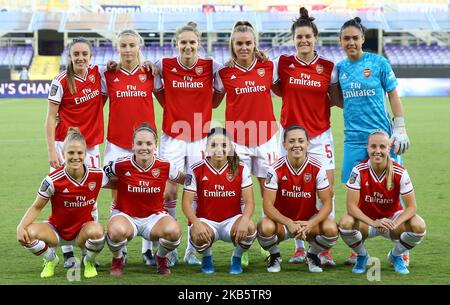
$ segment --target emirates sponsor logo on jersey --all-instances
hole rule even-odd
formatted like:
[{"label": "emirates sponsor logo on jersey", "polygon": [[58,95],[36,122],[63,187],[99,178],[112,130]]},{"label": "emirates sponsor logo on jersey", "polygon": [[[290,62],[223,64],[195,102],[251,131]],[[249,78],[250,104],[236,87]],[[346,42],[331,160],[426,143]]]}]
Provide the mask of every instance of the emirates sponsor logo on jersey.
[{"label": "emirates sponsor logo on jersey", "polygon": [[94,75],[89,75],[88,80],[89,78],[89,82],[90,80],[92,83],[96,83],[95,82],[96,79]]},{"label": "emirates sponsor logo on jersey", "polygon": [[366,78],[369,78],[371,75],[371,69],[367,68],[363,70],[363,73]]},{"label": "emirates sponsor logo on jersey", "polygon": [[234,180],[235,176],[230,172],[226,174],[226,179],[230,182]]},{"label": "emirates sponsor logo on jersey", "polygon": [[308,183],[312,180],[312,175],[310,173],[306,173],[304,176],[304,180],[307,184]]},{"label": "emirates sponsor logo on jersey", "polygon": [[195,72],[197,75],[201,75],[203,72],[203,67],[201,66],[199,66],[195,68]]},{"label": "emirates sponsor logo on jersey", "polygon": [[394,199],[390,198],[384,198],[384,196],[383,194],[378,192],[374,192],[372,196],[370,195],[366,195],[365,197],[365,201],[366,203],[385,204],[392,204],[394,203]]},{"label": "emirates sponsor logo on jersey", "polygon": [[154,178],[158,178],[160,175],[160,169],[152,169],[152,170],[151,172]]},{"label": "emirates sponsor logo on jersey", "polygon": [[127,191],[131,193],[151,193],[149,194],[160,193],[161,191],[161,187],[159,186],[155,186],[157,187],[150,186],[150,182],[146,181],[139,181],[139,185],[138,186],[134,185],[127,185]]},{"label": "emirates sponsor logo on jersey", "polygon": [[319,74],[323,73],[324,68],[323,65],[319,64],[316,66],[316,72]]},{"label": "emirates sponsor logo on jersey", "polygon": [[257,73],[260,77],[264,77],[265,73],[265,69],[263,68],[259,68],[257,69]]},{"label": "emirates sponsor logo on jersey", "polygon": [[139,74],[139,79],[143,84],[147,79],[147,75],[145,74]]},{"label": "emirates sponsor logo on jersey", "polygon": [[84,207],[95,204],[96,200],[95,198],[87,199],[86,196],[76,196],[76,200],[71,202],[69,201],[64,201],[64,207],[71,208],[79,208]]},{"label": "emirates sponsor logo on jersey", "polygon": [[309,199],[307,198],[312,198],[312,196],[311,192],[302,191],[301,188],[301,186],[296,186],[294,185],[292,189],[292,190],[281,189],[281,195],[286,197],[293,198],[304,198]]},{"label": "emirates sponsor logo on jersey", "polygon": [[90,182],[88,183],[88,187],[92,192],[94,190],[96,186],[96,182]]},{"label": "emirates sponsor logo on jersey", "polygon": [[75,97],[74,102],[75,100],[75,104],[81,104],[90,100],[100,95],[100,91],[97,89],[93,91],[91,89],[87,88],[86,88],[82,90],[82,93],[85,95],[81,97]]}]

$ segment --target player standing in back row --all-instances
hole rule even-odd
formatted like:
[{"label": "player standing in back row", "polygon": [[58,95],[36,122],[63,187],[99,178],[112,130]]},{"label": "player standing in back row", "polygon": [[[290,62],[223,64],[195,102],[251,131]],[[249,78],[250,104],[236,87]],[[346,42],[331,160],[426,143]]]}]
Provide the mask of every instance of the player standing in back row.
[{"label": "player standing in back row", "polygon": [[[212,107],[215,99],[219,100],[223,99],[223,94],[216,92],[213,87],[215,76],[221,65],[210,58],[199,58],[198,51],[200,44],[201,36],[194,22],[189,22],[175,32],[175,42],[180,56],[160,59],[156,64],[161,74],[164,86],[164,102],[160,156],[169,160],[180,171],[184,172],[193,164],[205,158],[206,136],[210,129],[210,123],[212,116]],[[169,214],[176,219],[177,185],[168,181],[164,205]],[[187,264],[201,264],[195,256],[195,249],[188,244],[184,259]],[[172,265],[178,261],[178,255],[176,251],[169,256]]]},{"label": "player standing in back row", "polygon": [[[300,17],[293,22],[291,29],[291,33],[296,50],[296,54],[282,55],[275,62],[278,68],[279,78],[277,84],[281,92],[274,90],[276,94],[280,93],[282,98],[282,105],[280,122],[282,127],[280,134],[290,125],[300,125],[306,128],[310,137],[310,142],[308,148],[308,153],[321,162],[326,171],[333,196],[333,208],[329,218],[334,219],[334,170],[335,166],[334,155],[334,144],[330,122],[330,108],[339,98],[339,87],[330,85],[334,66],[334,63],[320,55],[315,50],[319,33],[313,17],[309,16],[307,11],[303,6],[300,10]],[[295,263],[300,263],[304,261],[306,254],[303,241],[296,239],[296,250],[288,262]],[[322,264],[334,266],[335,264],[329,251],[319,254]],[[281,155],[286,155],[286,151],[283,146],[283,140],[280,136],[280,149]]]}]

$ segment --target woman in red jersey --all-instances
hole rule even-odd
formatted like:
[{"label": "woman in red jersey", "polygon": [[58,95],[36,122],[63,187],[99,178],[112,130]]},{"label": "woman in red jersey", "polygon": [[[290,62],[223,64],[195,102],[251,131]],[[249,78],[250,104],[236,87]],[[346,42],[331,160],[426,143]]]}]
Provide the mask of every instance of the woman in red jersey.
[{"label": "woman in red jersey", "polygon": [[[222,99],[224,95],[214,90],[214,78],[221,65],[211,58],[201,58],[198,53],[200,47],[201,35],[194,22],[189,22],[177,30],[175,34],[175,42],[179,55],[175,57],[165,57],[155,63],[159,70],[164,84],[163,94],[164,100],[161,143],[159,149],[160,156],[168,159],[181,171],[185,171],[193,164],[203,159],[205,154],[206,136],[210,128],[210,123],[212,116],[212,109],[214,101]],[[176,219],[177,185],[169,182],[166,189],[165,209]],[[196,250],[189,246],[186,250],[184,259],[187,264],[201,264],[194,254]],[[178,262],[178,254],[175,252],[170,255],[171,264]]]},{"label": "woman in red jersey", "polygon": [[176,249],[180,243],[181,233],[180,227],[176,220],[166,213],[163,204],[166,182],[170,179],[175,182],[184,182],[184,175],[175,168],[168,160],[160,158],[155,155],[157,135],[154,129],[145,122],[133,132],[133,155],[120,158],[105,166],[104,170],[109,181],[104,183],[108,187],[115,187],[117,191],[116,205],[110,216],[107,233],[107,242],[113,254],[112,266],[110,274],[114,276],[122,276],[124,263],[123,248],[128,242],[138,235],[150,241],[159,241],[159,247],[156,255],[157,272],[161,274],[170,274],[167,256],[168,253]]},{"label": "woman in red jersey", "polygon": [[[133,132],[142,122],[148,122],[152,128],[156,129],[154,109],[152,94],[158,94],[162,88],[162,84],[159,76],[153,76],[152,72],[144,65],[141,48],[144,44],[143,39],[137,31],[130,29],[126,29],[119,33],[117,39],[117,49],[120,56],[120,62],[108,65],[116,67],[105,71],[102,75],[102,93],[110,98],[109,117],[107,137],[105,148],[104,164],[108,164],[118,158],[133,154],[131,149],[133,141],[132,138]],[[146,248],[142,253],[144,261],[147,265],[154,265],[155,263],[151,250]],[[112,189],[113,207],[116,196],[116,190]]]},{"label": "woman in red jersey", "polygon": [[[86,166],[84,162],[86,157],[87,144],[81,133],[76,129],[69,128],[65,139],[62,148],[65,165],[50,173],[43,181],[33,204],[25,214],[17,228],[17,239],[24,247],[37,256],[44,255],[44,268],[41,274],[42,278],[52,277],[59,260],[54,248],[58,245],[75,245],[80,247],[84,252],[83,262],[85,267],[84,274],[85,278],[91,278],[97,275],[95,267],[95,257],[103,248],[105,240],[103,226],[94,220],[92,211],[102,184],[103,173],[101,169]],[[52,207],[52,212],[48,221],[42,222],[34,222],[50,199]]]},{"label": "woman in red jersey", "polygon": [[[281,133],[288,126],[295,124],[304,126],[310,136],[310,143],[308,147],[308,152],[322,163],[327,172],[332,192],[334,185],[334,171],[335,167],[334,154],[334,144],[330,122],[330,106],[340,98],[340,93],[337,85],[331,86],[332,74],[334,70],[334,63],[320,55],[315,49],[319,33],[313,17],[309,16],[308,12],[303,6],[300,10],[300,16],[292,23],[291,32],[297,54],[281,55],[275,62],[278,69],[279,80],[277,84],[280,88],[274,91],[282,96],[282,105],[280,122],[282,127]],[[296,244],[296,251],[289,261],[293,263],[299,263],[303,261],[306,255],[303,242],[299,240]],[[329,251],[319,254],[322,264],[334,266],[335,264]],[[281,155],[286,154],[280,137],[280,149]],[[330,218],[334,219],[334,198],[333,207]]]},{"label": "woman in red jersey", "polygon": [[[281,268],[281,256],[277,244],[289,238],[295,238],[308,241],[310,245],[307,255],[308,267],[310,272],[323,272],[318,254],[329,249],[334,246],[338,238],[338,230],[334,221],[328,218],[332,208],[331,196],[331,190],[325,170],[319,161],[310,155],[308,151],[309,140],[306,129],[297,125],[292,125],[285,130],[283,135],[284,147],[287,152],[287,156],[282,157],[272,166],[267,175],[263,200],[263,205],[265,216],[258,224],[258,240],[262,248],[270,252],[267,261],[267,272],[279,272]],[[322,206],[317,206],[316,195],[322,202]]]},{"label": "woman in red jersey", "polygon": [[[211,246],[217,240],[234,243],[235,248],[232,254],[229,272],[233,274],[242,274],[241,258],[243,253],[249,249],[256,237],[256,227],[251,219],[254,209],[254,204],[251,174],[244,164],[239,162],[239,158],[233,150],[230,137],[224,128],[213,128],[207,136],[207,158],[191,166],[186,178],[182,203],[183,211],[188,219],[192,223],[191,228],[190,242],[195,249],[202,254],[202,273],[214,273],[214,269]],[[197,196],[197,208],[193,209],[192,204]],[[243,212],[241,208],[241,197],[245,205]]]},{"label": "woman in red jersey", "polygon": [[[364,245],[366,239],[381,235],[392,240],[395,244],[388,254],[388,258],[393,265],[396,272],[403,274],[409,273],[402,257],[403,253],[421,243],[426,233],[426,226],[424,221],[416,212],[416,201],[412,184],[406,169],[390,159],[390,139],[387,133],[381,130],[376,130],[369,135],[367,147],[367,151],[369,158],[354,167],[347,183],[347,214],[342,217],[339,223],[339,229],[343,240],[356,252],[357,256],[353,269],[353,273],[365,273],[369,255]],[[400,199],[405,203],[403,209]]]}]

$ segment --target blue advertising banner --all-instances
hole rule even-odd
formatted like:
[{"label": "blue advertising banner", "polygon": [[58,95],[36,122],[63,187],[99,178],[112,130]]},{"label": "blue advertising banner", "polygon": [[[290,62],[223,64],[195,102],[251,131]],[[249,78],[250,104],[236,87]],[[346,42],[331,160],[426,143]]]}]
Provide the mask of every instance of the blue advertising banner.
[{"label": "blue advertising banner", "polygon": [[51,84],[51,80],[45,80],[41,81],[18,81],[0,82],[0,98],[47,98],[50,90]]}]

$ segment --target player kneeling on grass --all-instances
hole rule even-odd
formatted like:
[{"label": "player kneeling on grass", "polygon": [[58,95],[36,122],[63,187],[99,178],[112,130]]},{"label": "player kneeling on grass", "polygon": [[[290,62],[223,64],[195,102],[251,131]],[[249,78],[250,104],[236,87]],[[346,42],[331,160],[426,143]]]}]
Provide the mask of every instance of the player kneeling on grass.
[{"label": "player kneeling on grass", "polygon": [[[425,222],[416,212],[416,202],[412,184],[406,169],[393,161],[389,158],[390,142],[388,134],[381,130],[376,130],[369,135],[367,149],[369,158],[354,167],[347,183],[347,214],[342,217],[339,224],[339,229],[343,240],[348,245],[358,254],[352,273],[365,273],[369,255],[364,246],[365,239],[380,235],[390,239],[395,243],[394,247],[388,254],[389,261],[393,264],[395,271],[401,274],[408,274],[409,272],[402,258],[404,252],[413,248],[423,240],[426,230]],[[404,203],[405,209],[401,205],[400,196]]]},{"label": "player kneeling on grass", "polygon": [[[182,202],[183,212],[191,223],[190,242],[197,251],[203,255],[201,269],[203,273],[215,273],[211,247],[215,241],[220,240],[233,243],[235,247],[231,257],[231,262],[229,270],[229,274],[239,274],[243,272],[241,259],[244,252],[248,250],[256,238],[256,227],[251,219],[254,209],[254,203],[251,174],[249,170],[244,164],[239,162],[239,158],[233,148],[229,134],[222,128],[213,128],[207,136],[207,156],[204,160],[192,165],[186,178]],[[197,207],[195,212],[192,206],[195,195],[197,195]],[[241,212],[241,198],[243,199],[245,206]]]},{"label": "player kneeling on grass", "polygon": [[[92,211],[101,187],[103,174],[102,170],[84,165],[84,160],[86,156],[86,142],[82,134],[76,128],[70,128],[63,144],[63,151],[65,164],[49,174],[43,181],[33,205],[28,209],[17,228],[17,239],[24,247],[37,256],[43,255],[44,261],[44,268],[41,274],[42,278],[52,277],[59,260],[54,248],[59,245],[77,245],[83,250],[84,275],[87,279],[97,276],[95,265],[95,257],[103,249],[105,241],[103,226],[93,220]],[[44,222],[33,222],[50,199],[52,210],[49,220]]]},{"label": "player kneeling on grass", "polygon": [[163,204],[164,200],[164,193],[167,180],[170,179],[175,182],[184,182],[184,174],[180,172],[168,161],[155,156],[156,142],[156,132],[148,123],[144,123],[134,131],[132,149],[133,155],[120,158],[103,168],[109,181],[104,183],[106,187],[117,188],[116,203],[110,217],[107,233],[107,243],[113,255],[110,275],[119,276],[123,274],[124,261],[123,248],[128,242],[138,235],[148,240],[160,242],[156,255],[157,272],[161,274],[170,274],[167,256],[168,253],[176,249],[180,245],[181,229],[177,221],[165,212]]},{"label": "player kneeling on grass", "polygon": [[[267,272],[279,272],[281,268],[281,257],[278,243],[289,238],[299,238],[307,241],[311,244],[307,254],[308,267],[310,272],[323,272],[318,254],[329,249],[334,246],[338,238],[338,230],[336,224],[328,218],[332,208],[332,196],[326,172],[319,162],[310,156],[307,152],[309,139],[306,131],[302,126],[294,125],[286,129],[283,136],[287,156],[280,158],[269,171],[265,183],[265,188],[263,198],[263,208],[266,216],[258,224],[258,240],[262,248],[269,251],[270,255],[267,259]],[[323,204],[318,210],[316,202],[316,193]]]}]

